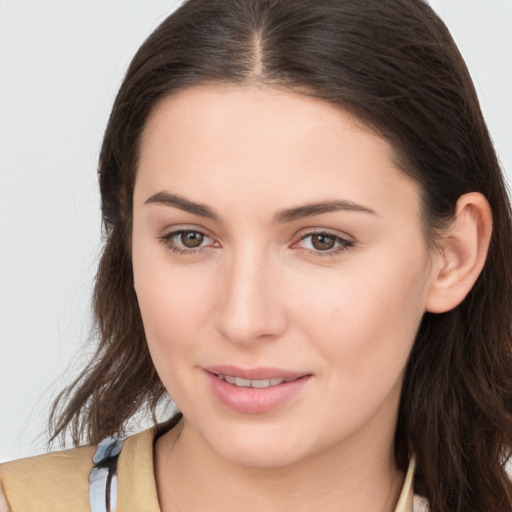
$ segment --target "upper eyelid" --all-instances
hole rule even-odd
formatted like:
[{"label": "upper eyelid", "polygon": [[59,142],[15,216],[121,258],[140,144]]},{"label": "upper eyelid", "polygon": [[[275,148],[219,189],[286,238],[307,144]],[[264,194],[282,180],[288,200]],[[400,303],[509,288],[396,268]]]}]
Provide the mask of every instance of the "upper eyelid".
[{"label": "upper eyelid", "polygon": [[337,230],[326,228],[306,228],[305,230],[301,230],[294,236],[297,237],[301,240],[309,236],[317,234],[323,234],[334,237],[349,241],[354,241],[354,237],[348,233]]},{"label": "upper eyelid", "polygon": [[206,236],[209,238],[214,239],[215,237],[206,229],[193,226],[184,225],[177,227],[172,226],[168,226],[158,231],[158,237],[169,237],[173,235],[176,235],[183,232],[196,232]]},{"label": "upper eyelid", "polygon": [[165,231],[160,235],[157,237],[162,239],[163,238],[170,239],[175,237],[183,233],[190,232],[198,233],[209,239],[213,241],[216,241],[214,237],[211,236],[206,232],[202,230],[198,229],[180,228],[182,229],[175,229],[167,231]]},{"label": "upper eyelid", "polygon": [[[299,237],[300,240],[308,236],[316,234],[324,234],[344,239],[353,240],[352,236],[346,233],[326,228],[306,228],[295,233],[292,237],[293,238]],[[174,228],[169,227],[161,230],[161,236],[168,236],[173,234],[175,235],[184,232],[198,232],[213,239],[218,238],[209,233],[209,230],[202,228],[191,226],[182,226],[184,227]]]}]

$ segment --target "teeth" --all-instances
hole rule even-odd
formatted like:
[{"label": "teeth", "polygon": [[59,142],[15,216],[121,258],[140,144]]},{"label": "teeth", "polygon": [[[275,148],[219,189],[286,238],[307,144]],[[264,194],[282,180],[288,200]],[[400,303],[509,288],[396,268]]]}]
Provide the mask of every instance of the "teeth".
[{"label": "teeth", "polygon": [[251,380],[241,378],[237,377],[235,380],[235,385],[241,387],[250,387],[251,385]]},{"label": "teeth", "polygon": [[251,383],[251,387],[256,388],[265,388],[270,386],[271,384],[270,379],[265,379],[263,380],[253,380]]},{"label": "teeth", "polygon": [[233,384],[240,387],[250,387],[260,389],[278,385],[284,382],[284,378],[273,378],[269,379],[253,380],[219,374],[218,377],[224,380],[230,384]]}]

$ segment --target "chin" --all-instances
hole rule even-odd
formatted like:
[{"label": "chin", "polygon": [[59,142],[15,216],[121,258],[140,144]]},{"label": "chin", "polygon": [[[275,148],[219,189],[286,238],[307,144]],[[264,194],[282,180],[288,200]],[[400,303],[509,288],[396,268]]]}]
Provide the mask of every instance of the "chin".
[{"label": "chin", "polygon": [[[233,464],[247,467],[260,468],[276,468],[291,465],[308,456],[309,452],[313,452],[316,443],[308,443],[300,433],[289,428],[285,428],[285,422],[280,424],[274,419],[270,425],[260,424],[256,425],[244,424],[232,425],[215,431],[209,430],[203,437],[210,447],[217,455]],[[306,449],[309,444],[312,450]]]},{"label": "chin", "polygon": [[278,447],[270,443],[263,446],[259,445],[246,446],[245,444],[237,443],[231,443],[231,446],[218,446],[217,453],[233,464],[246,467],[255,468],[277,468],[291,465],[299,461],[305,455],[296,449],[283,447],[282,445]]}]

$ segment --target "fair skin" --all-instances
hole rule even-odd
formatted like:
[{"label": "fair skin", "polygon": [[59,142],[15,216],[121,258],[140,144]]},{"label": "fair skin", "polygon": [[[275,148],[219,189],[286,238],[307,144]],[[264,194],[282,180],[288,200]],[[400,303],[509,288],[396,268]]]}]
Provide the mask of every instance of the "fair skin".
[{"label": "fair skin", "polygon": [[[455,307],[468,293],[484,262],[491,230],[491,215],[486,201],[479,193],[467,194],[458,201],[456,219],[434,251],[426,241],[421,224],[418,186],[394,165],[390,144],[343,111],[313,98],[268,88],[194,87],[165,100],[152,114],[144,133],[133,199],[133,254],[134,284],[153,361],[163,383],[185,417],[178,426],[158,439],[155,448],[155,471],[161,511],[360,511],[393,512],[405,477],[394,465],[393,439],[404,370],[423,312],[443,312]],[[296,208],[328,203],[328,207]]]}]

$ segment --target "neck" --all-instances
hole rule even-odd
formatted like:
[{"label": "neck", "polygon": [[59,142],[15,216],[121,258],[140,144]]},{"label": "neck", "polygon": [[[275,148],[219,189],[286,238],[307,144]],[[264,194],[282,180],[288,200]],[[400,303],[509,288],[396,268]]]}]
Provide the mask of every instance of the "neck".
[{"label": "neck", "polygon": [[324,512],[358,511],[393,512],[404,481],[404,475],[396,468],[392,451],[392,434],[384,443],[381,435],[360,436],[356,439],[345,439],[342,443],[293,463],[278,467],[251,467],[238,465],[217,455],[185,419],[179,425],[158,439],[155,450],[155,466],[159,498],[162,512],[234,512],[242,509],[246,512],[267,511],[277,512],[293,510],[297,512],[320,510]]}]

